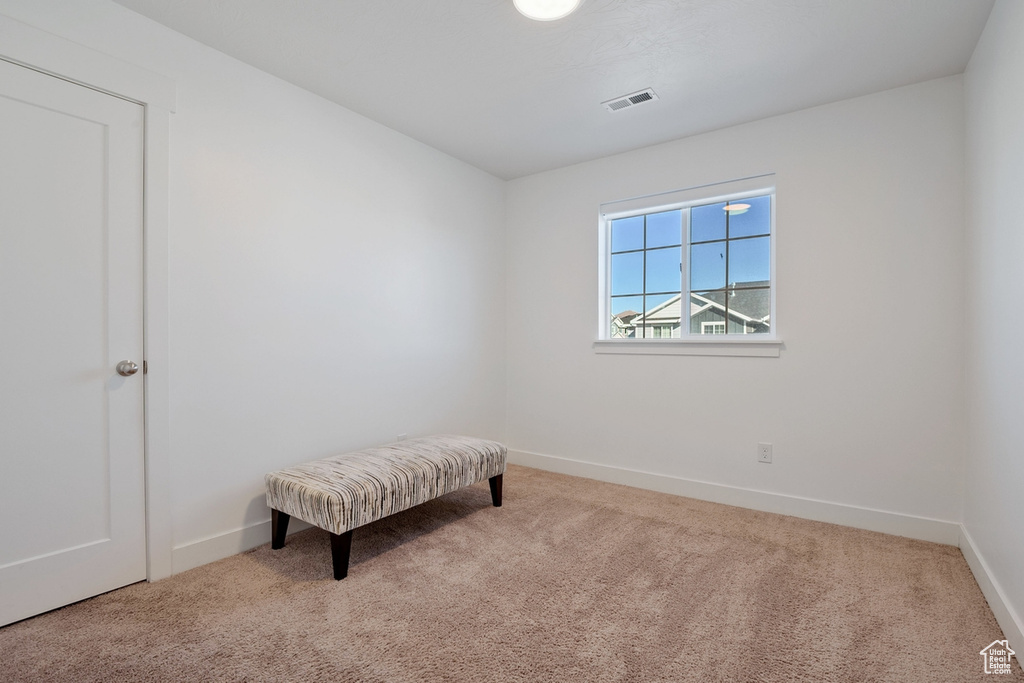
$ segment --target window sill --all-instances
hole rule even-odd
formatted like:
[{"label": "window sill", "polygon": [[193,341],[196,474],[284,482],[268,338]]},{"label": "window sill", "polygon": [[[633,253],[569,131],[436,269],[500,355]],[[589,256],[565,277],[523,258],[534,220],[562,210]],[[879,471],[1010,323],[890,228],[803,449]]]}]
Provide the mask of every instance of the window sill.
[{"label": "window sill", "polygon": [[758,339],[744,338],[742,339],[720,339],[709,341],[698,339],[632,340],[598,340],[593,343],[594,352],[604,354],[664,355],[715,356],[779,357],[783,344],[781,339]]}]

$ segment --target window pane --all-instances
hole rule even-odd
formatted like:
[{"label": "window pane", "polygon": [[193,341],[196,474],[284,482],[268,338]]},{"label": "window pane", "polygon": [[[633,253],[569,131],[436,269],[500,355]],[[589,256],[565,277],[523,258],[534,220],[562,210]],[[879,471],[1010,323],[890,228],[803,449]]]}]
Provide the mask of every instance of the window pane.
[{"label": "window pane", "polygon": [[643,296],[629,296],[627,297],[612,297],[611,302],[610,338],[630,338],[635,336],[634,319],[643,312]]},{"label": "window pane", "polygon": [[[648,295],[646,298],[646,313],[652,315],[656,314],[663,315],[667,312],[668,308],[658,309],[665,303],[678,297],[678,294],[660,294],[658,295]],[[675,317],[678,318],[678,312],[675,312]]]},{"label": "window pane", "polygon": [[641,313],[643,310],[643,296],[619,296],[611,298],[611,312],[612,316],[620,316],[625,313]]},{"label": "window pane", "polygon": [[611,252],[618,252],[643,248],[644,231],[644,216],[635,216],[628,218],[613,220],[611,228]]},{"label": "window pane", "polygon": [[691,246],[690,263],[690,289],[695,291],[722,288],[726,286],[726,241],[720,241]]},{"label": "window pane", "polygon": [[648,215],[646,227],[646,247],[650,248],[680,245],[682,240],[682,210],[675,210]]},{"label": "window pane", "polygon": [[731,284],[741,285],[751,283],[766,284],[770,278],[770,237],[757,237],[755,238],[737,240],[729,242],[728,256],[729,278]]},{"label": "window pane", "polygon": [[720,290],[716,292],[692,292],[690,299],[690,334],[717,334],[725,332],[725,309],[724,302],[726,294]]},{"label": "window pane", "polygon": [[670,324],[678,324],[679,318],[679,294],[662,294],[645,297],[645,305],[644,314],[636,318],[634,322],[637,328],[636,337],[654,338],[655,332],[655,327]]},{"label": "window pane", "polygon": [[690,242],[699,242],[726,239],[726,222],[725,201],[715,204],[696,206],[691,209],[691,215]]},{"label": "window pane", "polygon": [[770,332],[770,288],[758,288],[745,290],[741,289],[732,290],[726,300],[730,312],[729,327],[728,332],[734,334],[743,334],[766,333]]},{"label": "window pane", "polygon": [[690,330],[692,334],[753,334],[770,332],[770,287],[749,289],[731,289],[726,292],[692,292],[690,313],[691,317]]},{"label": "window pane", "polygon": [[681,287],[681,250],[678,246],[661,249],[647,250],[646,277],[646,292],[679,292]]},{"label": "window pane", "polygon": [[738,200],[732,204],[741,205],[749,205],[749,208],[741,212],[735,211],[729,212],[729,238],[770,234],[770,196],[761,196]]},{"label": "window pane", "polygon": [[643,293],[643,252],[632,252],[623,254],[616,254],[611,257],[611,292],[612,296],[619,295]]}]

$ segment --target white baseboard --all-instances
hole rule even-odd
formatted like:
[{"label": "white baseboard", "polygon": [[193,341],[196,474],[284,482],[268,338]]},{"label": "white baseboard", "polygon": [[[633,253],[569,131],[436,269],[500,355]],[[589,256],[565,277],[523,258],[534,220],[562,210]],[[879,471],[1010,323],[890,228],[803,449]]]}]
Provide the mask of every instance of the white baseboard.
[{"label": "white baseboard", "polygon": [[831,523],[955,546],[960,542],[961,527],[958,523],[818,500],[729,486],[665,475],[523,451],[509,450],[508,462],[534,468],[735,506]]},{"label": "white baseboard", "polygon": [[960,539],[959,546],[989,605],[1011,648],[1017,652],[1018,662],[1024,653],[1024,622],[1011,606],[998,582],[997,582],[966,528],[960,524]]},{"label": "white baseboard", "polygon": [[[241,528],[175,547],[172,552],[172,569],[175,574],[237,554],[271,541],[271,521],[267,521]],[[310,528],[309,524],[293,517],[289,522],[288,535]]]}]

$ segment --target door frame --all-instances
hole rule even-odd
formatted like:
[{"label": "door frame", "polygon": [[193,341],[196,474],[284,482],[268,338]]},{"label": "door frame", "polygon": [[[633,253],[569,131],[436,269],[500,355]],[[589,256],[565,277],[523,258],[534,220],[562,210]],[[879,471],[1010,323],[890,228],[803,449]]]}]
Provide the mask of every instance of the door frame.
[{"label": "door frame", "polygon": [[147,580],[154,581],[172,575],[173,526],[170,494],[168,324],[168,224],[169,132],[170,114],[176,110],[176,85],[173,80],[103,53],[43,31],[0,14],[0,59],[140,104],[144,109],[144,176],[143,180],[144,358],[148,367],[144,377],[144,397],[146,536]]}]

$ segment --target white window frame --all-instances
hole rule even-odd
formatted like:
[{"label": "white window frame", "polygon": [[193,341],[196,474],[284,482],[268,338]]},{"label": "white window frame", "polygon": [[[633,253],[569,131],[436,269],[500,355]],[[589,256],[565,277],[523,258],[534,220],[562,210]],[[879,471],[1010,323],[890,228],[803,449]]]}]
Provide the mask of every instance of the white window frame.
[{"label": "white window frame", "polygon": [[[726,334],[727,326],[727,321],[703,321],[701,323],[702,335],[713,335]],[[716,331],[710,332],[706,332],[703,330],[711,329],[718,330],[720,328],[724,331],[720,332]]]},{"label": "white window frame", "polygon": [[[600,206],[599,221],[599,282],[598,331],[594,349],[599,353],[677,355],[754,356],[779,357],[783,343],[779,335],[776,311],[777,278],[776,261],[777,230],[776,221],[776,178],[770,173],[730,181],[605,203]],[[732,333],[705,335],[689,333],[689,325],[680,321],[680,336],[672,338],[610,338],[611,271],[611,225],[613,220],[691,207],[728,200],[735,201],[766,194],[771,195],[770,260],[770,332],[762,334],[744,334]],[[690,244],[689,212],[685,212],[683,231],[683,270],[681,274],[681,314],[686,314],[685,302],[689,300]]]}]

